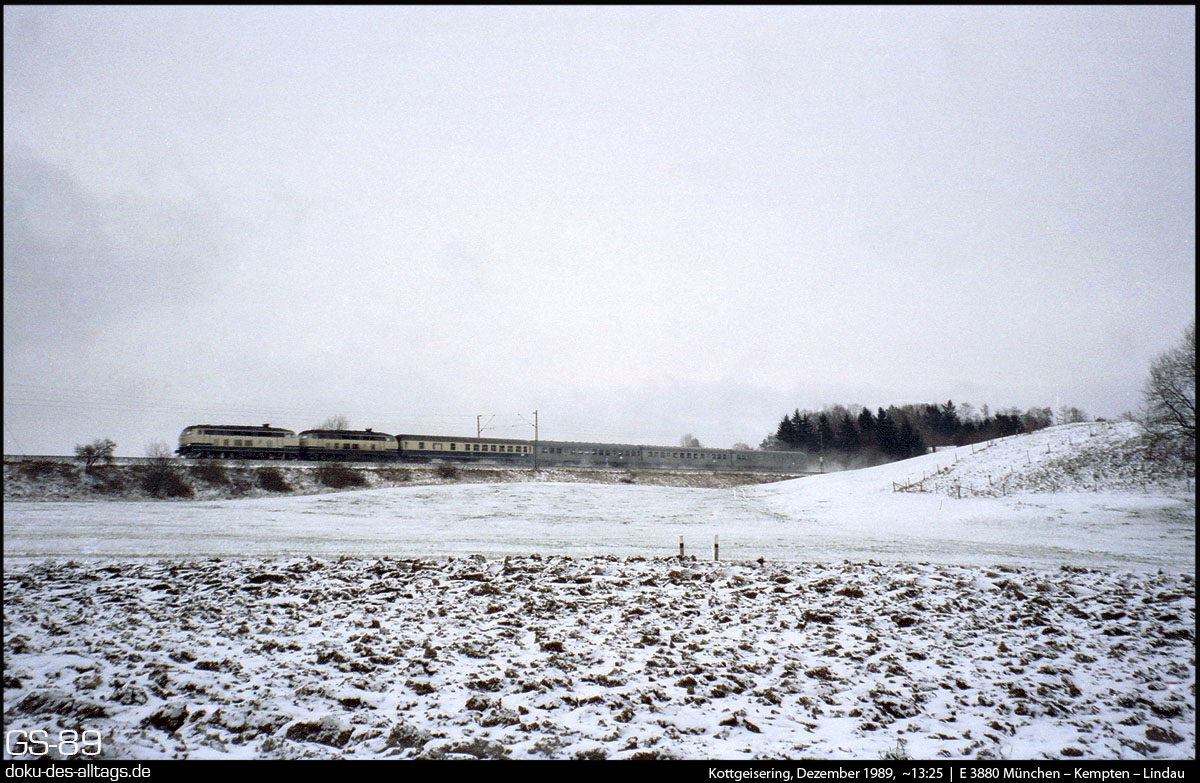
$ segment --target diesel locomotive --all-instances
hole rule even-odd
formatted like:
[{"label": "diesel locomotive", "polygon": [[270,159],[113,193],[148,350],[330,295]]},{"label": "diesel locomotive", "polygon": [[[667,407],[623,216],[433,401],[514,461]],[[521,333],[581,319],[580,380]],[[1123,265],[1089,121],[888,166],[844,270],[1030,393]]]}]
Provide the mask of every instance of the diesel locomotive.
[{"label": "diesel locomotive", "polygon": [[393,435],[371,430],[306,430],[299,433],[265,424],[261,426],[231,425],[194,425],[183,429],[176,454],[188,458],[327,461],[373,461],[483,463],[530,467],[587,467],[673,469],[715,471],[764,471],[799,474],[807,471],[811,458],[802,452],[651,446],[642,445],[407,434]]}]

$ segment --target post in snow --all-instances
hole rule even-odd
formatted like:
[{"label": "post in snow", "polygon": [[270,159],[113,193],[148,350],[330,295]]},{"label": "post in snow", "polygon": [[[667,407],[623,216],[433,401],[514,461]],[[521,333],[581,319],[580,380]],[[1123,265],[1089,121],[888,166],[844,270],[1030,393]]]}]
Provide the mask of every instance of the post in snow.
[{"label": "post in snow", "polygon": [[719,550],[718,535],[714,533],[713,546],[713,557],[714,561],[719,560]]}]

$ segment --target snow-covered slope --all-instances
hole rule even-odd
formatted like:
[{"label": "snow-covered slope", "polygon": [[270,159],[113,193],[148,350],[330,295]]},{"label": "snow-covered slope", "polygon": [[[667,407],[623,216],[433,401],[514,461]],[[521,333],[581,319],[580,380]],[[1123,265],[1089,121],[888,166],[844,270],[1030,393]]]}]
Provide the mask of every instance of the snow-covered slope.
[{"label": "snow-covered slope", "polygon": [[[1195,485],[1191,478],[1164,476],[1145,467],[1121,464],[1106,468],[1113,454],[1141,462],[1135,424],[1084,424],[1063,426],[974,446],[942,450],[916,458],[861,470],[828,474],[735,491],[747,501],[806,532],[814,542],[857,541],[859,554],[877,549],[885,557],[906,542],[916,542],[932,561],[987,563],[989,553],[1004,561],[1003,552],[1024,550],[1032,561],[1094,564],[1093,554],[1125,552],[1148,564],[1194,571]],[[1086,491],[1044,491],[1050,486],[1082,490],[1082,482],[1070,479],[1085,473],[1096,476]]]},{"label": "snow-covered slope", "polygon": [[998,497],[1022,492],[1111,491],[1185,495],[1194,488],[1193,466],[1147,460],[1141,438],[1143,429],[1134,422],[1097,422],[1055,426],[1031,433],[960,447],[943,447],[924,456],[860,470],[833,473],[804,480],[802,485],[795,480],[778,485],[784,492],[839,494],[848,491],[925,491],[949,495]]}]

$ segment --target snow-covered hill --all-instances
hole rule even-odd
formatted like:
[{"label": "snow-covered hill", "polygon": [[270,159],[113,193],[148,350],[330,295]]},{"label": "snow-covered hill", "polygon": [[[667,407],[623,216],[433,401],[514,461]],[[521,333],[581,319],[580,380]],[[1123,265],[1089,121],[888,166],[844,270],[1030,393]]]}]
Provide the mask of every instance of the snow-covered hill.
[{"label": "snow-covered hill", "polygon": [[[1184,493],[1194,487],[1194,465],[1148,459],[1141,427],[1133,421],[1063,425],[995,441],[986,447],[962,447],[930,456],[934,474],[912,488],[954,496],[998,496],[1026,492],[1096,492],[1129,491],[1145,493]],[[901,481],[908,486],[918,479],[915,468],[910,477]]]}]

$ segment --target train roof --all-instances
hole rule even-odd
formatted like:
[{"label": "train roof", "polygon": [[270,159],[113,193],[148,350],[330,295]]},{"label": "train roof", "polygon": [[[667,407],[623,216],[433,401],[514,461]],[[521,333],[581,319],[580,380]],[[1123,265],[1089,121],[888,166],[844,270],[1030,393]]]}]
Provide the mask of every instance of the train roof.
[{"label": "train roof", "polygon": [[437,435],[405,434],[395,436],[399,439],[438,442],[481,442],[531,445],[534,441],[526,439],[516,439],[496,438],[484,436],[459,436]]},{"label": "train roof", "polygon": [[195,425],[190,425],[184,429],[184,432],[193,431],[200,429],[211,429],[234,430],[264,433],[269,432],[295,434],[292,430],[284,428],[272,427],[268,424],[260,425],[247,425],[225,424],[216,425],[208,424],[199,424]]},{"label": "train roof", "polygon": [[560,446],[607,448],[643,449],[666,450],[697,452],[721,452],[731,451],[735,449],[709,447],[673,446],[646,444],[634,444],[603,442],[587,442],[539,440],[539,444],[546,444]]},{"label": "train roof", "polygon": [[300,435],[306,435],[322,437],[330,439],[334,439],[343,438],[347,436],[366,437],[383,440],[396,437],[386,433],[375,431],[371,429],[361,430],[310,429],[301,431]]}]

